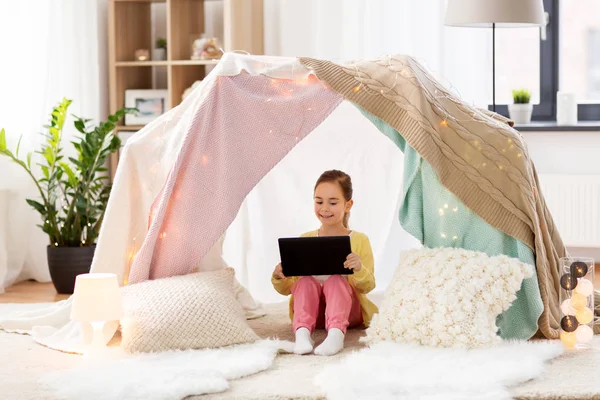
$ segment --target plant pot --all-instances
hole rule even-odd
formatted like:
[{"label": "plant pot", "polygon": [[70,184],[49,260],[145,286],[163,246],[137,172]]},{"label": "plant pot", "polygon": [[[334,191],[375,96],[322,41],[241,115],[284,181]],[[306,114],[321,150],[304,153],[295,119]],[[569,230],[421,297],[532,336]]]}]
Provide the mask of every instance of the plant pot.
[{"label": "plant pot", "polygon": [[156,61],[166,60],[166,49],[162,48],[154,48],[152,54],[152,59]]},{"label": "plant pot", "polygon": [[83,247],[47,247],[47,254],[49,270],[56,291],[60,294],[72,294],[74,290],[75,280],[76,276],[80,274],[89,273],[95,250],[96,245]]},{"label": "plant pot", "polygon": [[509,104],[508,107],[510,118],[516,124],[527,124],[531,122],[531,118],[533,109],[533,105],[529,103],[525,104]]}]

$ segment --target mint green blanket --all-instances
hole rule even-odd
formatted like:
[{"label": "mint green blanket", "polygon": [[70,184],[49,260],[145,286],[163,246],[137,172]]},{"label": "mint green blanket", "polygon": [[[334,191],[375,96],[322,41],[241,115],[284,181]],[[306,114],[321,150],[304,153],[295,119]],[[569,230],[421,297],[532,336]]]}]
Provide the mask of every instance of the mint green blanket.
[{"label": "mint green blanket", "polygon": [[[384,134],[394,142],[404,153],[404,196],[399,212],[399,220],[404,229],[418,239],[425,246],[430,248],[441,247],[455,247],[484,252],[491,256],[502,254],[516,258],[535,267],[535,257],[532,250],[520,241],[494,228],[469,209],[441,184],[435,171],[413,148],[409,146],[398,132],[382,120],[359,108],[364,115]],[[498,317],[499,335],[504,339],[530,339],[538,329],[537,322],[543,310],[543,307],[536,274],[531,278],[524,280],[515,300],[509,309]]]}]

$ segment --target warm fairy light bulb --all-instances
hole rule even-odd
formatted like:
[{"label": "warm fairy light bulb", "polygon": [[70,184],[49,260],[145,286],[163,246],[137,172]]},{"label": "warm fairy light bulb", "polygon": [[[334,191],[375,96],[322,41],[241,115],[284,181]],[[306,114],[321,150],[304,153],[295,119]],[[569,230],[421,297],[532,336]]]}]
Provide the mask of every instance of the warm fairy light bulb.
[{"label": "warm fairy light bulb", "polygon": [[593,337],[593,330],[587,325],[580,325],[575,332],[577,342],[582,343],[587,343],[591,341]]},{"label": "warm fairy light bulb", "polygon": [[571,303],[573,307],[577,310],[581,310],[587,306],[587,298],[581,294],[577,293],[574,293],[571,299]]},{"label": "warm fairy light bulb", "polygon": [[444,210],[440,208],[438,212],[440,216],[444,216]]},{"label": "warm fairy light bulb", "polygon": [[580,294],[586,297],[590,296],[592,294],[594,289],[593,284],[590,280],[581,278],[583,279],[580,279],[575,289],[575,292]]},{"label": "warm fairy light bulb", "polygon": [[576,311],[574,307],[573,307],[571,303],[571,299],[565,299],[561,304],[561,310],[564,316],[565,315],[576,315]]},{"label": "warm fairy light bulb", "polygon": [[570,266],[570,273],[576,277],[577,278],[583,278],[587,273],[589,268],[588,267],[586,263],[582,261],[574,261]]},{"label": "warm fairy light bulb", "polygon": [[590,323],[593,319],[593,313],[591,309],[587,307],[584,308],[584,309],[576,311],[575,315],[577,319],[580,324],[586,324]]},{"label": "warm fairy light bulb", "polygon": [[560,339],[564,345],[567,349],[573,348],[577,340],[577,338],[575,332],[569,332],[561,331],[560,335]]},{"label": "warm fairy light bulb", "polygon": [[560,285],[563,289],[568,290],[573,290],[577,285],[577,280],[574,276],[569,273],[565,273],[560,279]]}]

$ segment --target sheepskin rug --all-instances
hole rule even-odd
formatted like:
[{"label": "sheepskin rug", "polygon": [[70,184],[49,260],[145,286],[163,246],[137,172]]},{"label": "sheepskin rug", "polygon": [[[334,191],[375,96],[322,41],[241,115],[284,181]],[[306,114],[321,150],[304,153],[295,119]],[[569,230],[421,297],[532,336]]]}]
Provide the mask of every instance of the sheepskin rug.
[{"label": "sheepskin rug", "polygon": [[564,352],[563,345],[558,341],[545,341],[508,342],[489,348],[468,349],[450,348],[432,348],[410,344],[383,342],[350,354],[335,364],[330,364],[315,378],[315,382],[325,394],[328,400],[393,400],[415,399],[424,400],[503,400],[512,398],[508,388],[541,376],[545,368],[545,362],[558,356]]},{"label": "sheepskin rug", "polygon": [[121,352],[112,359],[99,362],[82,361],[82,365],[76,368],[47,374],[41,381],[57,398],[68,400],[123,400],[165,400],[182,399],[192,395],[199,395],[226,391],[229,387],[228,381],[266,370],[271,366],[280,348],[292,351],[293,343],[273,340],[265,340],[254,343],[216,349],[175,351],[129,355]]}]

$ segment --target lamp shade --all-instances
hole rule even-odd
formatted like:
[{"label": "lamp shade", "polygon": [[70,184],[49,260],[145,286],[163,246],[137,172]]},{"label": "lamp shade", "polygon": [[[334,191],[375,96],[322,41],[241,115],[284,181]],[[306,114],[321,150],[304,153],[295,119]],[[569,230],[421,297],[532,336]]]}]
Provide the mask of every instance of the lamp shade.
[{"label": "lamp shade", "polygon": [[448,0],[445,18],[445,25],[452,26],[481,27],[491,27],[494,23],[497,28],[508,27],[526,27],[541,26],[545,24],[545,20],[543,4],[543,0]]},{"label": "lamp shade", "polygon": [[115,274],[100,273],[90,273],[88,274],[81,274],[76,277],[71,314],[71,319],[79,321],[107,321],[118,320],[123,316],[122,297],[117,278]]}]

